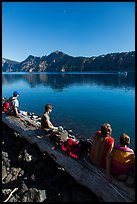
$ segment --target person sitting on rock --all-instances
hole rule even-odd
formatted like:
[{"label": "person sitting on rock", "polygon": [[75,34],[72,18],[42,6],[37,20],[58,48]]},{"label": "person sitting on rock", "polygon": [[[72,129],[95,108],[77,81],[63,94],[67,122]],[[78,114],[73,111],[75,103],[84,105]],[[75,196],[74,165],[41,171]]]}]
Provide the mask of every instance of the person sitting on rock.
[{"label": "person sitting on rock", "polygon": [[13,94],[12,107],[12,114],[17,117],[20,117],[19,109],[19,105],[18,96],[21,94],[17,91],[14,91]]},{"label": "person sitting on rock", "polygon": [[125,133],[123,133],[120,137],[120,145],[116,144],[115,144],[112,152],[111,165],[111,173],[118,176],[125,174],[130,173],[134,171],[135,158],[135,154],[133,150],[134,149],[132,149],[128,147],[130,143],[130,137]]},{"label": "person sitting on rock", "polygon": [[101,126],[101,130],[97,131],[93,139],[93,143],[89,153],[90,160],[96,165],[103,168],[106,168],[106,177],[109,182],[110,180],[110,168],[111,154],[114,144],[114,138],[111,137],[112,129],[111,125],[107,123],[106,123]]},{"label": "person sitting on rock", "polygon": [[52,110],[53,108],[51,104],[46,104],[45,107],[45,111],[41,118],[41,127],[45,132],[46,133],[50,133],[54,130],[58,130],[58,127],[56,127],[51,123],[49,114]]}]

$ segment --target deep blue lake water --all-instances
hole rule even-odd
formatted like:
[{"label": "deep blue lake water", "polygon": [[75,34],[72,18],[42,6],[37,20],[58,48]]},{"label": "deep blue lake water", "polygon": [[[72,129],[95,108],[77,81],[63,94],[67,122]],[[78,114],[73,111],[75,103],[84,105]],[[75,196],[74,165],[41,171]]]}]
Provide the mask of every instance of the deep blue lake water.
[{"label": "deep blue lake water", "polygon": [[14,90],[18,90],[20,93],[19,99],[20,109],[42,115],[44,111],[44,107],[46,103],[51,103],[53,106],[53,110],[50,115],[51,120],[54,125],[60,125],[67,129],[72,129],[74,134],[80,135],[86,138],[91,138],[103,123],[107,122],[111,124],[113,129],[113,136],[118,143],[120,134],[124,132],[128,134],[131,138],[131,147],[135,149],[135,77],[134,73],[128,73],[127,76],[115,74],[91,73],[84,74],[80,73],[2,73],[2,96],[11,97]]}]

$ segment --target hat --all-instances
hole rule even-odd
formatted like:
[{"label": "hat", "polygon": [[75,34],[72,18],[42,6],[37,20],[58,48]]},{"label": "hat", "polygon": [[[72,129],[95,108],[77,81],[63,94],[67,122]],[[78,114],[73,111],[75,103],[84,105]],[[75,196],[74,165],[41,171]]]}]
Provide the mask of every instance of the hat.
[{"label": "hat", "polygon": [[17,97],[15,96],[19,95],[21,94],[17,91],[14,91],[13,93],[13,97]]}]

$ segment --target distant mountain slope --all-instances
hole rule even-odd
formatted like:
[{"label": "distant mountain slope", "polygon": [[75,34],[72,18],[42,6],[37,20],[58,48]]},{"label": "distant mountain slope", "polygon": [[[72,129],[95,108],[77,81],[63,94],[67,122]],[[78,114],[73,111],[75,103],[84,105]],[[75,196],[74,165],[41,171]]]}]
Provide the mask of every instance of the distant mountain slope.
[{"label": "distant mountain slope", "polygon": [[16,71],[17,68],[19,64],[19,62],[4,58],[2,58],[2,71],[7,72]]},{"label": "distant mountain slope", "polygon": [[3,58],[2,61],[2,71],[5,72],[23,72],[21,71],[28,72],[42,72],[46,71],[57,72],[63,71],[62,72],[70,72],[76,71],[80,72],[95,71],[135,71],[135,51],[130,52],[114,53],[104,55],[88,57],[76,57],[70,56],[64,53],[59,51],[55,51],[50,54],[51,55],[41,57],[37,57],[30,55],[23,61],[19,63],[8,59]]}]

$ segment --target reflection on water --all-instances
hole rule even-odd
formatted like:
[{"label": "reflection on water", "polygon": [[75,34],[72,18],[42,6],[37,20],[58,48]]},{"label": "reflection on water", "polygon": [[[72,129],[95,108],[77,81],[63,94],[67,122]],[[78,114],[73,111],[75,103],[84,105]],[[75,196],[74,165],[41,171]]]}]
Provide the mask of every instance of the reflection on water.
[{"label": "reflection on water", "polygon": [[3,74],[2,77],[2,84],[11,84],[18,81],[22,80],[30,85],[31,88],[34,88],[38,86],[48,86],[58,91],[64,91],[62,90],[73,85],[85,84],[92,85],[105,86],[113,88],[124,88],[126,92],[127,91],[131,88],[134,88],[135,84],[135,80],[133,76],[133,74],[128,73],[128,75],[127,76],[115,74],[67,74],[47,74],[43,73],[35,74],[29,73],[31,74]]},{"label": "reflection on water", "polygon": [[19,98],[20,106],[21,110],[24,110],[36,113],[40,115],[43,113],[45,104],[50,101],[54,108],[51,114],[51,119],[55,125],[61,125],[67,129],[71,129],[77,134],[87,138],[91,137],[100,126],[102,124],[105,122],[111,123],[113,130],[113,134],[116,140],[119,141],[119,137],[122,132],[125,132],[131,136],[131,143],[133,148],[135,145],[135,96],[134,92],[135,80],[135,75],[132,73],[128,73],[127,76],[115,74],[70,74],[62,73],[64,74],[47,73],[49,74],[41,73],[7,73],[2,75],[2,96],[10,97],[13,91],[17,90],[21,93]]}]

